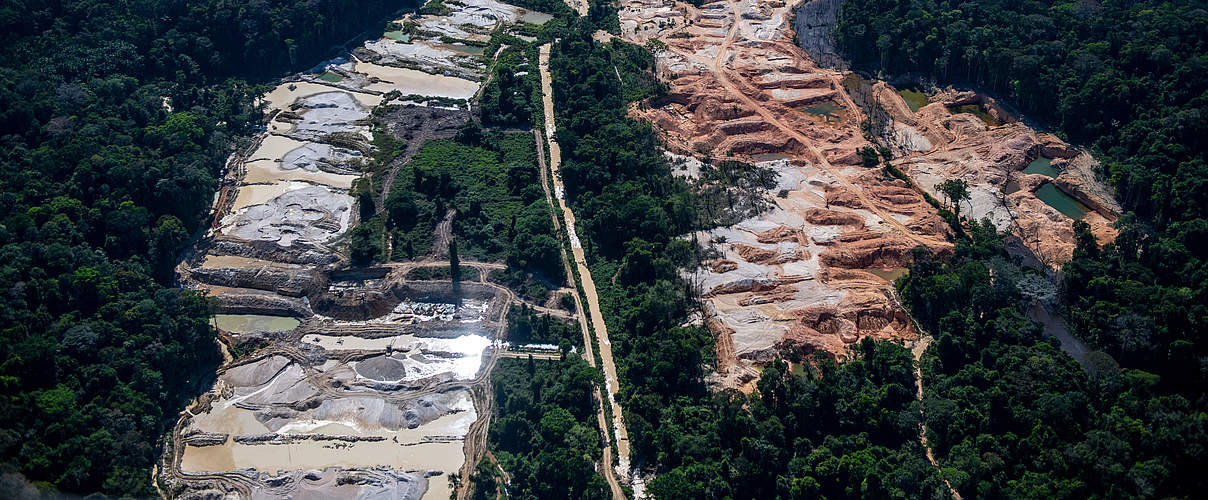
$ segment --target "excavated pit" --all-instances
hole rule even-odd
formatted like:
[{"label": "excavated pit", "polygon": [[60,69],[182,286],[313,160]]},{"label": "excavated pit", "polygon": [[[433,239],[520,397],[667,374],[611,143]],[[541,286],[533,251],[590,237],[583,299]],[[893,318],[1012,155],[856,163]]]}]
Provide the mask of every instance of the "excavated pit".
[{"label": "excavated pit", "polygon": [[[962,215],[991,219],[1001,230],[1014,233],[1055,266],[1067,260],[1074,241],[1069,219],[1033,195],[1047,183],[1093,209],[1084,216],[1104,242],[1114,236],[1107,226],[1118,212],[1107,189],[1093,179],[1093,161],[1051,136],[1034,132],[993,99],[971,92],[910,95],[918,112],[891,86],[846,72],[829,38],[839,1],[812,0],[795,12],[783,2],[754,0],[708,2],[698,7],[659,0],[627,0],[620,7],[622,39],[642,45],[655,38],[667,46],[655,52],[657,75],[669,84],[668,96],[630,109],[632,114],[664,130],[670,153],[683,166],[677,175],[695,176],[688,158],[738,159],[774,168],[777,187],[764,193],[771,209],[735,224],[694,235],[720,254],[694,274],[706,298],[706,325],[718,334],[718,384],[751,390],[758,366],[786,347],[823,351],[843,359],[850,344],[866,337],[903,341],[918,337],[891,287],[917,246],[941,255],[952,251],[948,227],[924,195],[943,201],[935,186],[947,179],[961,178],[969,182],[972,199],[962,206]],[[861,123],[871,122],[894,152],[894,165],[911,180],[899,180],[880,167],[865,167],[858,150],[868,145]],[[1060,171],[1056,179],[1019,172],[1039,154],[1081,166]],[[1002,194],[1009,181],[1020,187],[1013,194]]]},{"label": "excavated pit", "polygon": [[[172,498],[347,498],[444,499],[451,495],[450,474],[460,471],[485,430],[480,413],[486,403],[482,386],[489,378],[512,294],[500,286],[468,279],[459,282],[406,280],[411,263],[349,269],[347,257],[339,251],[344,235],[356,222],[356,203],[349,190],[371,155],[370,115],[377,106],[387,132],[406,142],[405,161],[428,140],[453,136],[472,115],[458,100],[475,96],[488,63],[473,46],[437,42],[430,33],[400,45],[398,36],[369,42],[354,53],[367,57],[338,59],[289,79],[259,99],[268,110],[267,130],[250,149],[231,158],[222,190],[216,196],[213,227],[178,270],[181,286],[207,291],[218,314],[214,323],[230,357],[218,373],[216,385],[182,413],[159,471]],[[524,10],[489,0],[450,3],[447,15],[407,16],[426,30],[474,42],[485,42],[498,23],[542,19]]]}]

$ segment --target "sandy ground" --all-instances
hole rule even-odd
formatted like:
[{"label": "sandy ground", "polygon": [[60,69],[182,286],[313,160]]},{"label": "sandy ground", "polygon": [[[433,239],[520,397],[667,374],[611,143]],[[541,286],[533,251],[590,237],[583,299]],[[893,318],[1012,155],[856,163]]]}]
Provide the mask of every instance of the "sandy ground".
[{"label": "sandy ground", "polygon": [[371,84],[366,89],[384,92],[398,90],[404,95],[414,94],[465,99],[472,97],[478,90],[480,83],[462,78],[440,75],[435,75],[412,69],[383,66],[357,60],[355,67],[355,71],[383,80],[383,82]]}]

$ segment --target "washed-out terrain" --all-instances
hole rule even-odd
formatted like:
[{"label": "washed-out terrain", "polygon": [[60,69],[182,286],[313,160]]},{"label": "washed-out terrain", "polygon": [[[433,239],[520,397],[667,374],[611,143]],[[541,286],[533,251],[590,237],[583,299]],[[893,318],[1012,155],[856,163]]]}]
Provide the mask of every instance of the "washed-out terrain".
[{"label": "washed-out terrain", "polygon": [[[897,89],[886,82],[867,79],[846,69],[827,39],[839,1],[815,0],[795,4],[774,0],[725,0],[696,5],[662,0],[626,0],[620,5],[622,39],[654,49],[659,76],[671,85],[667,96],[631,111],[664,131],[678,174],[698,178],[701,171],[722,160],[738,160],[775,171],[776,185],[763,194],[770,208],[746,220],[696,235],[721,254],[695,274],[706,301],[705,323],[717,334],[718,384],[752,389],[757,367],[788,345],[844,357],[849,345],[865,337],[908,342],[920,336],[893,292],[892,280],[903,273],[913,248],[921,246],[940,255],[952,252],[948,227],[927,196],[947,206],[936,185],[951,178],[968,181],[971,199],[962,203],[962,216],[990,219],[1000,231],[1012,233],[1014,250],[1053,268],[1068,260],[1074,246],[1073,219],[1085,220],[1102,242],[1115,238],[1111,224],[1120,212],[1108,189],[1095,179],[1090,155],[1028,126],[992,98],[968,91]],[[859,150],[876,144],[888,146],[904,179],[879,166],[865,166]],[[1052,169],[1040,172],[1037,161]]]},{"label": "washed-out terrain", "polygon": [[451,137],[471,116],[470,105],[486,77],[490,57],[481,50],[493,31],[520,21],[542,22],[549,17],[491,0],[451,2],[445,15],[408,15],[396,22],[408,31],[392,32],[310,72],[292,76],[263,97],[267,128],[252,147],[231,157],[221,191],[215,195],[213,227],[178,270],[182,286],[205,290],[219,311],[215,321],[226,359],[212,388],[182,412],[157,473],[171,498],[450,498],[450,477],[481,455],[491,403],[486,383],[497,356],[502,353],[507,308],[518,299],[505,288],[486,282],[487,273],[503,264],[462,262],[462,281],[406,279],[411,269],[449,265],[430,257],[407,263],[353,269],[342,250],[360,212],[350,191],[373,153],[371,126],[373,109],[384,106],[385,131],[417,149],[426,140]]}]

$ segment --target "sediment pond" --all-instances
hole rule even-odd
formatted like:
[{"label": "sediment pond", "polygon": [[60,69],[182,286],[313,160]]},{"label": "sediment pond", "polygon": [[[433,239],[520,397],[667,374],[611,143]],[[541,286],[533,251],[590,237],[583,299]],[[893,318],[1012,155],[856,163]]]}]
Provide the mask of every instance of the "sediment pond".
[{"label": "sediment pond", "polygon": [[1047,183],[1035,192],[1036,196],[1045,203],[1072,219],[1080,219],[1090,211],[1090,209],[1051,183]]},{"label": "sediment pond", "polygon": [[1052,159],[1041,156],[1029,163],[1023,171],[1026,174],[1039,174],[1054,178],[1059,174],[1051,164]]},{"label": "sediment pond", "polygon": [[801,107],[796,109],[801,112],[823,120],[824,122],[829,123],[842,121],[844,108],[830,101],[820,103]]},{"label": "sediment pond", "polygon": [[882,269],[874,268],[866,271],[877,276],[890,282],[894,282],[899,278],[908,274],[910,269],[903,267],[902,268],[886,269]]},{"label": "sediment pond", "polygon": [[927,95],[919,89],[915,88],[906,88],[904,89],[899,89],[898,93],[903,99],[905,101],[912,112],[916,112],[922,107],[928,104],[929,100]]},{"label": "sediment pond", "polygon": [[292,330],[301,324],[299,320],[295,318],[284,316],[258,315],[251,314],[217,314],[214,321],[218,329],[238,334],[261,332],[283,332]]}]

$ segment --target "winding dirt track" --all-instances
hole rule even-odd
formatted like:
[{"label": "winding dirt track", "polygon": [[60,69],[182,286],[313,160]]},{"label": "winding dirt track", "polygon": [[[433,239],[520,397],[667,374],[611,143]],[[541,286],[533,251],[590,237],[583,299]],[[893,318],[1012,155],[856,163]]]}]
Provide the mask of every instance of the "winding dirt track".
[{"label": "winding dirt track", "polygon": [[[920,442],[924,449],[926,458],[937,470],[942,470],[935,457],[933,451],[928,442],[926,422],[923,413],[922,406],[924,394],[923,387],[923,382],[921,370],[921,357],[933,339],[929,336],[923,335],[915,344],[911,349],[914,360],[915,370],[915,376],[917,389],[916,398],[920,404],[920,432],[919,436]],[[963,500],[960,494],[953,487],[945,477],[943,481],[952,496],[955,500]]]},{"label": "winding dirt track", "polygon": [[[583,308],[576,293],[577,310],[586,313],[578,315],[584,336],[586,360],[594,367],[595,359],[591,352],[592,341],[585,317],[590,316],[591,324],[598,338],[600,355],[607,393],[605,400],[597,386],[595,397],[602,402],[596,417],[605,438],[601,471],[609,485],[614,499],[624,499],[625,495],[620,485],[613,467],[611,445],[614,430],[621,473],[627,475],[629,464],[629,444],[621,407],[615,400],[615,392],[619,387],[606,326],[599,305],[597,291],[586,263],[584,253],[575,233],[575,217],[562,195],[564,191],[558,171],[561,162],[560,149],[554,138],[555,127],[549,61],[551,44],[541,45],[539,52],[539,62],[543,99],[546,141],[549,149],[551,175],[558,204],[562,211],[565,225],[565,234],[569,237],[575,264],[579,273],[582,290],[588,302],[587,309]],[[613,419],[613,429],[609,429],[604,411],[605,403],[609,406]],[[544,156],[539,150],[539,156],[544,160]],[[564,254],[564,262],[569,257]]]}]

